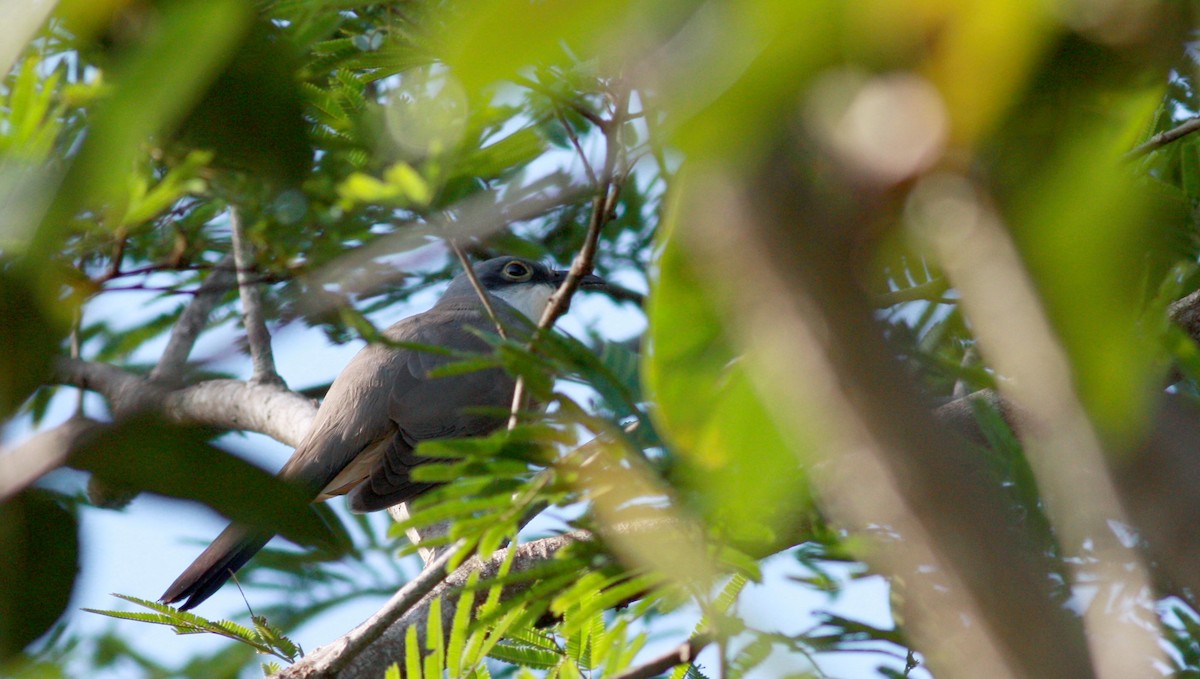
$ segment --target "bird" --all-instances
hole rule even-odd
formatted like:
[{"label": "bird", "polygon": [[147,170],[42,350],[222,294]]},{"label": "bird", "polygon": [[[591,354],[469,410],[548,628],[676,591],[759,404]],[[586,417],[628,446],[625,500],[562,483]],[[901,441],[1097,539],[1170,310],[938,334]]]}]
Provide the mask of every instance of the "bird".
[{"label": "bird", "polygon": [[[361,513],[385,509],[421,495],[437,484],[412,480],[411,470],[430,459],[415,455],[417,443],[435,439],[487,435],[506,422],[498,410],[510,407],[515,381],[501,367],[447,376],[429,376],[431,370],[457,359],[442,352],[420,351],[412,345],[431,345],[456,352],[488,352],[489,346],[479,333],[496,333],[495,325],[467,273],[457,275],[431,309],[396,322],[381,333],[388,342],[369,344],[357,353],[330,386],[309,431],[279,472],[279,476],[306,489],[317,502],[346,494],[350,511]],[[528,333],[568,273],[531,260],[512,256],[488,259],[471,267],[499,322],[511,332]],[[211,596],[274,537],[269,532],[231,523],[168,588],[159,600],[189,611]],[[589,273],[580,279],[580,288],[603,287],[604,279]]]}]

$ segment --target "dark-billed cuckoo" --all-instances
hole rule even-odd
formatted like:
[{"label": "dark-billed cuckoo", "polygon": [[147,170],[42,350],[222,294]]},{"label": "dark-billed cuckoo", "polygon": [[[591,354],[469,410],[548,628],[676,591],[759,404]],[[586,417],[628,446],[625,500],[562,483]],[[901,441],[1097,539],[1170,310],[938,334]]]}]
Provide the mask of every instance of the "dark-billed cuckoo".
[{"label": "dark-billed cuckoo", "polygon": [[[280,471],[281,477],[310,489],[316,502],[347,493],[352,512],[376,511],[410,500],[435,485],[411,480],[412,467],[429,460],[413,454],[418,441],[489,434],[503,424],[504,419],[483,409],[508,408],[513,397],[514,380],[499,367],[452,376],[430,377],[429,372],[455,358],[381,343],[364,347],[333,382],[316,415],[310,431]],[[389,341],[439,346],[458,352],[485,352],[489,347],[477,332],[495,333],[495,327],[466,273],[457,276],[432,309],[399,321],[382,332]],[[552,294],[566,277],[566,271],[552,270],[540,263],[513,257],[499,257],[474,265],[475,274],[503,326],[518,331],[531,327],[526,319],[538,320]],[[271,539],[271,534],[231,524],[175,581],[160,598],[165,603],[184,601],[180,609],[191,609],[209,597]],[[603,279],[588,275],[580,283],[587,288],[602,285]]]}]

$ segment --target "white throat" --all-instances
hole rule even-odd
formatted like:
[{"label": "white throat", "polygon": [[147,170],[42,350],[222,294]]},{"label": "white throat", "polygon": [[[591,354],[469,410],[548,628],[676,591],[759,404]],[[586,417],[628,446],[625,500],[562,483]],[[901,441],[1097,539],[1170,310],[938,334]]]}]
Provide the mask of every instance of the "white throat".
[{"label": "white throat", "polygon": [[508,286],[492,293],[519,311],[535,323],[539,321],[551,295],[555,292],[556,288],[552,285],[536,284],[522,284]]}]

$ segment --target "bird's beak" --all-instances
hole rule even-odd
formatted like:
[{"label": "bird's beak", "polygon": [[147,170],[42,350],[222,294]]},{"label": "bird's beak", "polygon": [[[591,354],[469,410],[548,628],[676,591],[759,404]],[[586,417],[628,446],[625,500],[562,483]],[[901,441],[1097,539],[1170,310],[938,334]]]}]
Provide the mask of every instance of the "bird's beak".
[{"label": "bird's beak", "polygon": [[[604,278],[591,274],[586,274],[580,281],[580,288],[586,288],[595,289],[604,287],[607,283]],[[560,286],[565,280],[568,274],[568,270],[551,270],[551,279],[555,286]]]}]

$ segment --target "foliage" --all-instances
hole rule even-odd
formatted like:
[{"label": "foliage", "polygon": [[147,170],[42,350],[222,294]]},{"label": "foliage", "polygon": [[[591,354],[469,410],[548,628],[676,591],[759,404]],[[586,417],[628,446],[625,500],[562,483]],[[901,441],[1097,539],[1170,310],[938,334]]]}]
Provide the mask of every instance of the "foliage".
[{"label": "foliage", "polygon": [[[0,671],[26,677],[82,664],[99,671],[130,664],[151,675],[238,676],[259,652],[303,663],[292,630],[354,600],[397,590],[415,548],[401,533],[451,523],[420,546],[453,548],[451,566],[498,559],[498,568],[423,603],[424,622],[407,628],[389,676],[614,676],[652,658],[655,643],[708,646],[704,660],[661,669],[675,677],[816,673],[831,654],[870,652],[888,657],[880,676],[953,675],[955,635],[996,628],[1002,606],[960,609],[962,591],[987,580],[986,567],[963,568],[990,530],[1006,546],[994,573],[1029,572],[1065,620],[1045,642],[1067,656],[1107,601],[1126,601],[1161,657],[1134,658],[1186,677],[1200,672],[1200,634],[1193,600],[1149,528],[1119,513],[1133,504],[1089,505],[1108,491],[1075,494],[1052,459],[1093,448],[1115,467],[1135,458],[1152,437],[1167,364],[1179,363],[1174,392],[1197,394],[1195,341],[1166,322],[1169,305],[1197,286],[1200,135],[1152,141],[1198,115],[1194,3],[1120,3],[1091,12],[1078,3],[613,2],[280,0],[163,0],[143,3],[64,1],[1,72],[0,135],[0,411],[13,426],[50,424],[67,388],[105,390],[70,371],[84,361],[143,390],[135,408],[110,391],[107,410],[80,401],[75,415],[104,421],[58,461],[93,475],[92,491],[148,492],[194,501],[324,551],[265,550],[240,576],[260,615],[216,622],[133,596],[117,596],[149,611],[94,611],[129,623],[82,637],[64,621],[79,567],[79,516],[101,501],[0,484]],[[608,301],[645,318],[646,332],[631,342],[599,324],[585,340],[547,331],[525,343],[488,335],[490,353],[458,356],[441,375],[499,367],[520,378],[530,398],[509,428],[482,438],[423,442],[417,480],[437,484],[392,528],[320,507],[212,443],[217,428],[164,423],[167,395],[233,378],[203,364],[146,365],[146,352],[179,335],[188,310],[211,301],[205,332],[242,333],[244,303],[231,273],[235,237],[254,255],[236,273],[257,291],[270,330],[299,321],[337,342],[381,340],[376,324],[459,269],[448,242],[477,258],[507,253],[565,264],[580,256],[611,281]],[[813,625],[763,625],[740,605],[782,552],[800,573],[783,586],[836,599],[850,581],[878,573],[890,577],[894,625],[885,627],[834,612],[809,612]],[[1011,413],[973,401],[974,442],[953,444],[970,461],[929,486],[921,473],[949,436],[931,430],[931,408],[985,388],[1045,416],[1048,431],[1013,431]],[[137,621],[220,635],[247,648],[167,661],[137,647]],[[530,567],[513,565],[537,516],[583,539]],[[929,518],[918,500],[961,497],[960,475],[985,487],[995,512]],[[1106,576],[1112,540],[1135,546],[1127,572],[1146,573],[1144,600],[1130,603]],[[93,311],[127,292],[151,293],[164,310],[135,318]],[[998,632],[984,644],[1006,658],[1014,642]],[[915,568],[889,557],[914,544]]]},{"label": "foliage", "polygon": [[169,626],[178,634],[211,633],[241,642],[250,646],[260,653],[274,655],[287,662],[294,662],[302,653],[301,649],[278,630],[270,625],[260,616],[253,616],[253,629],[228,620],[211,621],[185,611],[180,611],[171,606],[123,595],[114,595],[155,612],[147,613],[125,611],[84,609],[88,611],[116,618]]}]

